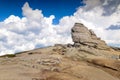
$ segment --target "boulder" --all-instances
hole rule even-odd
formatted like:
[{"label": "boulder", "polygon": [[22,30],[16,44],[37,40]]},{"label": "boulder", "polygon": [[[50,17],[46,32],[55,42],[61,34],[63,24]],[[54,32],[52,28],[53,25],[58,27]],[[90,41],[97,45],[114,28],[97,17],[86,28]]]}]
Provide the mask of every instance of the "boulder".
[{"label": "boulder", "polygon": [[75,23],[75,24],[71,30],[72,37],[74,44],[75,48],[76,46],[80,47],[77,45],[86,45],[87,46],[96,48],[101,49],[108,49],[110,48],[106,45],[105,41],[104,41],[97,37],[95,33],[91,30],[90,30],[82,24],[80,23]]}]

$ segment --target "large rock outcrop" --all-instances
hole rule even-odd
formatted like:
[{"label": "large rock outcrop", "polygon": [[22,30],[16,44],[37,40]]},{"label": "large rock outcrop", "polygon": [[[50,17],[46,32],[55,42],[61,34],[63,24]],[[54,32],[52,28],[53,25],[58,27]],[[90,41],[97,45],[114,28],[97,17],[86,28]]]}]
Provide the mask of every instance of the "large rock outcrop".
[{"label": "large rock outcrop", "polygon": [[90,30],[82,24],[80,23],[75,23],[75,24],[71,31],[72,37],[74,44],[74,46],[86,45],[87,46],[96,48],[101,49],[108,49],[110,48],[106,45],[105,41],[104,41],[97,37],[95,33],[91,30]]}]

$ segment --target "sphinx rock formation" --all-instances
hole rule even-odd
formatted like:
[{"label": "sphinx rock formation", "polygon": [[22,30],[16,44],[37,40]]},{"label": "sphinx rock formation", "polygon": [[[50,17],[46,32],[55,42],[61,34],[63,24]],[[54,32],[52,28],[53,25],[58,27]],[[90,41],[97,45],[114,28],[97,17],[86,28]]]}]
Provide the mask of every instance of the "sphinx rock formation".
[{"label": "sphinx rock formation", "polygon": [[87,46],[96,48],[101,49],[108,49],[110,48],[106,45],[105,41],[104,41],[97,37],[95,33],[91,30],[90,30],[82,24],[80,23],[75,23],[75,24],[71,30],[72,37],[74,44],[74,46],[86,45]]}]

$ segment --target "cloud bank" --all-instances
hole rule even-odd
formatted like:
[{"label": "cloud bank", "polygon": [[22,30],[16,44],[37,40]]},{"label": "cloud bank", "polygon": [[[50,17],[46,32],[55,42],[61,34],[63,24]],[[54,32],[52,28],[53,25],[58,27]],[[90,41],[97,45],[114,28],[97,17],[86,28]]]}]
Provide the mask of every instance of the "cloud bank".
[{"label": "cloud bank", "polygon": [[[120,1],[118,0],[84,0],[85,6],[79,7],[75,13],[73,15],[69,16],[64,16],[64,17],[60,19],[59,24],[55,25],[53,23],[53,19],[55,19],[55,16],[53,15],[48,16],[50,17],[45,17],[41,10],[36,9],[34,10],[31,8],[27,2],[23,5],[22,10],[23,16],[25,16],[21,18],[17,16],[13,15],[11,15],[7,18],[4,21],[0,22],[0,55],[9,54],[21,51],[29,50],[40,47],[46,46],[53,45],[57,43],[72,43],[70,31],[73,26],[75,22],[81,22],[90,29],[93,29],[97,35],[107,42],[108,44],[120,46],[120,36],[119,38],[120,29],[113,26],[113,25],[117,25],[117,27],[119,27],[120,23]],[[113,27],[111,28],[112,25]]]}]

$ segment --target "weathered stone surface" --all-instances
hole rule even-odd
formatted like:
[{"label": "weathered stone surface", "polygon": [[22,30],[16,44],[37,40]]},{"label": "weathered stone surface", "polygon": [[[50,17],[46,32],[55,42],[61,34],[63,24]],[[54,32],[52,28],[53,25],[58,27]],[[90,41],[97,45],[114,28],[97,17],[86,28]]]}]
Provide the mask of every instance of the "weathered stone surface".
[{"label": "weathered stone surface", "polygon": [[[75,44],[81,47],[73,47],[70,43],[69,46],[71,47],[64,47],[60,45],[43,48],[32,50],[25,52],[20,53],[22,54],[16,54],[16,56],[11,58],[1,57],[0,58],[0,80],[99,80],[120,80],[120,62],[117,58],[116,60],[116,52],[118,51],[100,50],[96,48],[92,47],[91,47],[78,43]],[[112,59],[111,56],[111,55],[115,55]],[[118,56],[120,53],[120,52],[117,53],[119,53]],[[27,54],[30,53],[30,55]]]},{"label": "weathered stone surface", "polygon": [[104,41],[97,37],[95,33],[91,30],[90,30],[82,24],[80,23],[75,23],[75,24],[71,31],[72,37],[74,44],[74,46],[83,45],[84,45],[97,48],[102,49],[107,49],[110,48],[106,45],[105,41]]}]

